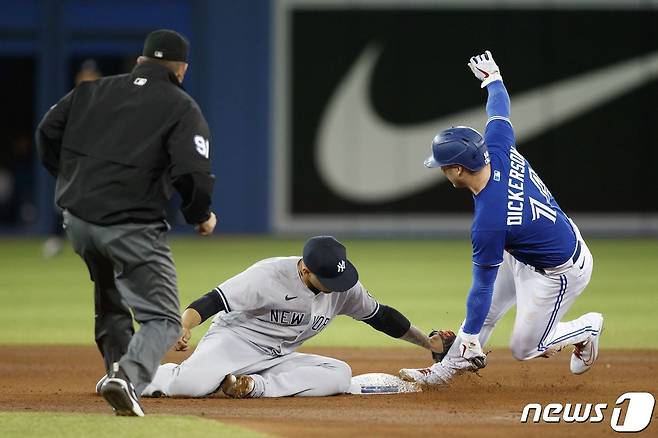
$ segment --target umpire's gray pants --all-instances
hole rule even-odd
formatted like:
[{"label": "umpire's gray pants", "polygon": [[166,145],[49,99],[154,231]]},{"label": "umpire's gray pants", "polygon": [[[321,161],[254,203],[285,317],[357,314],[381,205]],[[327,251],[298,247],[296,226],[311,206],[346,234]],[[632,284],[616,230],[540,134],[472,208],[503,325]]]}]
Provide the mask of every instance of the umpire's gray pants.
[{"label": "umpire's gray pants", "polygon": [[[124,224],[109,226],[100,226],[89,223],[64,210],[64,226],[76,253],[85,261],[95,288],[95,335],[97,344],[104,358],[106,369],[109,373],[111,363],[118,361],[139,394],[151,381],[163,356],[179,337],[181,326],[176,274],[171,252],[166,240],[167,225],[163,222],[144,224]],[[132,316],[141,324],[140,330],[134,335]]]}]

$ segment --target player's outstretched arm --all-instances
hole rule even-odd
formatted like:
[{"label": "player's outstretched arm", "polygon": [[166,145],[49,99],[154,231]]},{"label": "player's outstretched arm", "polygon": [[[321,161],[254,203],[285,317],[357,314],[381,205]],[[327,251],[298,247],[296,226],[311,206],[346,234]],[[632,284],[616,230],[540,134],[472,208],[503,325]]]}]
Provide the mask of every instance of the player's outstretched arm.
[{"label": "player's outstretched arm", "polygon": [[510,107],[511,105],[508,93],[502,81],[498,81],[492,83],[487,86],[488,96],[486,107],[488,117],[488,121],[499,119],[503,120],[510,121]]},{"label": "player's outstretched arm", "polygon": [[510,118],[510,99],[502,79],[499,67],[494,60],[491,52],[487,51],[483,54],[471,57],[468,65],[475,77],[481,81],[481,88],[487,88],[488,96],[486,107],[488,118],[485,134],[485,141],[489,147],[500,147],[506,150],[515,144],[515,137]]},{"label": "player's outstretched arm", "polygon": [[432,331],[429,336],[425,334],[416,327],[411,325],[408,331],[400,339],[422,347],[427,349],[431,352],[435,362],[438,362],[437,357],[442,358],[450,347],[455,339],[455,335],[451,330]]},{"label": "player's outstretched arm", "polygon": [[467,64],[477,79],[481,80],[481,88],[487,88],[488,94],[488,98],[486,108],[489,119],[501,118],[509,120],[510,114],[510,101],[509,96],[503,82],[499,67],[494,60],[491,52],[487,50],[484,54],[473,56]]},{"label": "player's outstretched arm", "polygon": [[435,353],[443,353],[446,348],[444,341],[444,337],[437,334],[430,337],[414,326],[411,323],[402,313],[392,307],[380,304],[376,313],[371,317],[362,321],[382,332],[392,337],[404,340],[427,349]]}]

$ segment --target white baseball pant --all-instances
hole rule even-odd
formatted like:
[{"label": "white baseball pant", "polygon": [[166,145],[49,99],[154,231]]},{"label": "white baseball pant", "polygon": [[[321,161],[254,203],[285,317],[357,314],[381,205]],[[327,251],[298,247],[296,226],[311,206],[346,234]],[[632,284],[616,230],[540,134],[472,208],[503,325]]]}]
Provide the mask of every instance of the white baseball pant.
[{"label": "white baseball pant", "polygon": [[[484,346],[489,339],[497,322],[516,304],[516,314],[514,326],[509,346],[514,357],[519,360],[528,360],[585,340],[592,334],[598,335],[597,329],[587,315],[565,322],[561,321],[568,310],[589,283],[593,267],[593,258],[587,246],[577,232],[581,247],[580,255],[574,262],[570,260],[568,266],[541,273],[534,268],[515,259],[512,255],[505,253],[503,262],[499,269],[494,288],[491,306],[479,336],[480,343]],[[459,353],[460,338],[457,339],[441,363],[443,370],[448,372],[471,367],[469,363]]]}]

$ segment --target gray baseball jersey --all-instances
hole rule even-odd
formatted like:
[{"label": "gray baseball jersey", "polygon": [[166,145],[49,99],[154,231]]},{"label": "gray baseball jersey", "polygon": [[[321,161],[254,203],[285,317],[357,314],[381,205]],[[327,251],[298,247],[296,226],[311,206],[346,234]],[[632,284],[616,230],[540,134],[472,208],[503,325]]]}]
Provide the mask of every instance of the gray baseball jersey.
[{"label": "gray baseball jersey", "polygon": [[239,274],[220,284],[215,290],[220,296],[228,312],[222,311],[215,316],[209,332],[228,329],[270,354],[278,355],[287,354],[297,349],[303,342],[317,334],[337,315],[347,315],[357,320],[366,320],[376,314],[379,304],[367,291],[360,282],[347,291],[315,294],[302,282],[298,272],[297,263],[301,260],[299,256],[269,258],[258,262]]},{"label": "gray baseball jersey", "polygon": [[228,373],[250,375],[255,381],[256,388],[260,388],[254,396],[275,397],[294,395],[313,396],[333,395],[347,391],[350,384],[351,370],[348,364],[336,359],[315,355],[294,352],[303,342],[323,330],[336,315],[344,314],[359,320],[367,320],[377,313],[379,305],[359,282],[351,289],[344,292],[322,293],[315,295],[301,280],[297,267],[300,256],[271,258],[258,262],[239,274],[222,283],[215,289],[227,310],[219,312],[214,318],[211,326],[191,356],[179,365],[171,363],[160,366],[153,380],[141,395],[149,396],[158,393],[173,396],[203,396],[214,392]]}]

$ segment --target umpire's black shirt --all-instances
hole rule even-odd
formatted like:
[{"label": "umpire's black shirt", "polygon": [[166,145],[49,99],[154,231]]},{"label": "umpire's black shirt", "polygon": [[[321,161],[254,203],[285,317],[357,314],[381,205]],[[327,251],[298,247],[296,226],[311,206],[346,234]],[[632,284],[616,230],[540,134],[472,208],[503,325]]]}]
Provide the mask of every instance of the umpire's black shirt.
[{"label": "umpire's black shirt", "polygon": [[210,172],[209,147],[210,135],[208,126],[197,104],[181,87],[175,74],[160,64],[148,62],[136,66],[131,73],[107,77],[91,82],[83,82],[51,108],[38,126],[36,140],[41,160],[50,173],[57,177],[56,198],[58,205],[85,221],[101,225],[140,222],[151,222],[164,219],[164,207],[171,194],[172,183],[184,199],[181,208],[187,221],[193,224],[205,221],[209,216],[212,190],[214,179]]}]

